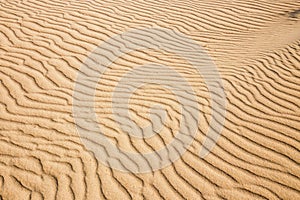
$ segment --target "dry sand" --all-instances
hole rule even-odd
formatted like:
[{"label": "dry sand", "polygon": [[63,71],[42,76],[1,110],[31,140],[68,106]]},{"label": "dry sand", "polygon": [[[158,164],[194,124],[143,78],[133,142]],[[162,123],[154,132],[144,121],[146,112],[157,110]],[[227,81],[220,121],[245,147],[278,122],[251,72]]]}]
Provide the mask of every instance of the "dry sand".
[{"label": "dry sand", "polygon": [[[0,199],[16,200],[31,199],[88,199],[238,199],[300,199],[300,33],[300,2],[295,0],[257,1],[236,0],[172,1],[136,1],[66,0],[0,0]],[[105,133],[123,147],[143,151],[160,146],[154,141],[148,141],[147,145],[129,137],[123,137],[111,119],[110,98],[109,93],[114,85],[111,80],[117,80],[127,69],[146,62],[151,61],[176,67],[190,79],[197,92],[197,97],[202,106],[199,129],[196,139],[181,158],[168,167],[151,173],[141,174],[126,173],[111,169],[98,162],[80,141],[72,115],[72,98],[77,72],[89,53],[103,41],[114,35],[139,27],[162,27],[176,30],[190,37],[204,47],[215,63],[222,76],[228,102],[227,106],[226,121],[220,138],[210,154],[203,159],[199,158],[198,153],[209,125],[210,111],[207,89],[200,76],[195,77],[190,65],[172,54],[152,50],[132,53],[123,56],[112,65],[113,72],[106,74],[102,84],[98,83],[96,95],[96,104],[99,121]],[[132,110],[134,119],[143,124],[148,114],[143,111],[145,102],[158,102],[163,106],[167,106],[169,102],[165,100],[169,93],[157,87],[137,91]],[[168,108],[170,114],[169,126],[176,130],[175,117],[179,114]],[[154,94],[160,95],[160,101]]]}]

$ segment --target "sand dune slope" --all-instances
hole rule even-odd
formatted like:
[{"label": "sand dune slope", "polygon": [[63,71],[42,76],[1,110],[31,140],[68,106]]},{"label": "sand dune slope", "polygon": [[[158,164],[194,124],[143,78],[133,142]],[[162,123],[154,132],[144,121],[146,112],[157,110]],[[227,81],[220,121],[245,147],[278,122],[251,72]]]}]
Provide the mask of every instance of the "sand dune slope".
[{"label": "sand dune slope", "polygon": [[[238,199],[300,199],[300,2],[295,0],[260,1],[232,0],[176,1],[132,0],[127,1],[73,0],[0,0],[0,199],[16,200],[31,199],[89,199]],[[226,119],[222,133],[211,153],[203,159],[199,158],[199,151],[205,139],[211,116],[209,93],[201,76],[197,74],[187,61],[171,53],[152,49],[131,52],[118,58],[98,83],[95,94],[95,105],[98,122],[106,136],[121,147],[136,152],[152,151],[159,148],[170,139],[179,126],[180,106],[171,92],[157,85],[140,88],[133,94],[130,105],[132,119],[141,125],[149,124],[148,111],[153,104],[158,104],[166,110],[167,115],[161,137],[142,140],[130,137],[122,132],[112,115],[112,91],[122,76],[136,66],[152,62],[172,67],[185,76],[195,90],[200,107],[200,122],[195,140],[181,158],[169,166],[157,171],[141,174],[121,172],[105,166],[83,145],[78,134],[72,111],[74,87],[78,71],[89,54],[102,42],[117,34],[139,27],[162,27],[183,33],[203,47],[211,57],[218,69],[222,78],[227,99]]]}]

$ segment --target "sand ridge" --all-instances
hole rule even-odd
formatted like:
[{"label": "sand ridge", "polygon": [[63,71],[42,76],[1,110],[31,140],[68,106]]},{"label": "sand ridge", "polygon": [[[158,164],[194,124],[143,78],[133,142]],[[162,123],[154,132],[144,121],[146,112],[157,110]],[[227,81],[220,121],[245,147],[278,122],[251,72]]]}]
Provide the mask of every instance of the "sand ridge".
[{"label": "sand ridge", "polygon": [[[300,193],[300,134],[300,79],[300,19],[299,12],[300,2],[291,0],[267,1],[244,1],[240,0],[224,1],[120,1],[111,2],[98,0],[70,1],[5,0],[0,2],[0,195],[1,199],[186,199],[300,199]],[[111,116],[111,91],[122,75],[135,66],[151,62],[164,64],[175,68],[187,77],[197,93],[197,100],[201,104],[200,125],[196,139],[186,153],[178,160],[170,166],[155,172],[143,174],[126,173],[111,169],[98,162],[94,155],[84,147],[77,132],[72,112],[74,83],[81,65],[89,54],[94,49],[103,41],[117,34],[139,27],[161,27],[176,30],[188,36],[202,45],[214,61],[223,79],[228,103],[224,128],[221,136],[211,153],[201,160],[198,153],[205,138],[211,115],[207,90],[203,81],[186,61],[166,52],[153,50],[132,52],[119,58],[97,86],[95,97],[99,123],[110,139],[125,148],[135,151],[149,151],[164,143],[154,138],[144,142],[122,135]],[[172,135],[172,130],[178,126],[178,105],[171,94],[158,87],[138,90],[132,101],[132,116],[142,124],[148,122],[147,109],[153,103],[157,103],[166,108],[169,114],[164,134],[166,142]]]}]

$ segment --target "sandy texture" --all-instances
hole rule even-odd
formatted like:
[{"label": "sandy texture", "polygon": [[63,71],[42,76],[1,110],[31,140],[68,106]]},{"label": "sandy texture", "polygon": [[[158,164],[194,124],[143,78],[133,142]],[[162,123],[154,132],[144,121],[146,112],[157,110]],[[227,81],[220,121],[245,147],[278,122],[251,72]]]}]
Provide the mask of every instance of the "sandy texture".
[{"label": "sandy texture", "polygon": [[[43,0],[0,0],[0,199],[16,200],[31,199],[88,199],[228,199],[300,199],[300,32],[300,2],[295,0],[259,1],[234,0],[174,1],[136,1],[62,0],[47,1]],[[150,61],[175,67],[188,78],[197,92],[197,97],[201,105],[201,124],[196,139],[181,158],[170,166],[156,172],[144,174],[133,174],[120,172],[106,167],[96,160],[92,153],[88,152],[80,141],[72,115],[72,95],[78,70],[89,53],[103,41],[114,35],[133,28],[158,26],[180,31],[196,41],[206,49],[221,73],[228,101],[226,119],[223,132],[215,147],[207,157],[200,159],[198,153],[209,125],[210,110],[207,90],[201,76],[195,76],[192,67],[185,61],[169,53],[152,50],[135,52],[123,56],[114,63],[97,87],[95,103],[100,124],[108,137],[124,148],[137,151],[148,151],[161,146],[154,138],[142,142],[123,135],[112,119],[110,92],[124,72],[133,67]],[[147,109],[151,103],[160,103],[170,113],[164,134],[167,142],[169,131],[176,130],[178,115],[176,101],[171,101],[172,94],[158,86],[150,86],[136,91],[132,101],[132,117],[141,124],[147,123]]]}]

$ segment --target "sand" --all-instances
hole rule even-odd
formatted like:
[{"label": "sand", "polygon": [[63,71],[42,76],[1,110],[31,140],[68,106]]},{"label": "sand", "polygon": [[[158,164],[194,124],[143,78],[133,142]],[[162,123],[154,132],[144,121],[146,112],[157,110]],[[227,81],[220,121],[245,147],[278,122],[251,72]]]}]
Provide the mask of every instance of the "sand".
[{"label": "sand", "polygon": [[[234,0],[174,1],[151,1],[49,0],[1,0],[0,5],[0,199],[6,200],[41,199],[85,199],[89,200],[102,199],[226,199],[300,199],[300,20],[300,2],[295,0],[259,1]],[[141,126],[149,124],[149,110],[153,104],[159,104],[168,114],[161,136],[142,140],[130,137],[123,133],[113,118],[112,105],[112,91],[123,74],[135,67],[151,61],[157,63],[173,67],[185,76],[195,90],[200,112],[199,116],[200,122],[195,139],[184,154],[170,165],[156,171],[145,173],[130,173],[111,168],[100,162],[92,151],[85,146],[80,138],[73,113],[74,89],[80,68],[92,51],[103,42],[116,35],[140,27],[158,27],[177,31],[187,36],[203,47],[216,66],[222,79],[227,102],[225,120],[221,134],[211,152],[204,158],[199,158],[199,152],[205,140],[211,117],[209,92],[203,79],[187,61],[171,53],[152,49],[131,52],[118,58],[97,85],[95,95],[95,105],[97,116],[97,122],[109,140],[120,147],[129,151],[148,152],[161,148],[172,139],[172,133],[178,129],[180,116],[180,106],[172,93],[158,85],[154,85],[139,89],[133,94],[130,105],[132,119]]]}]

